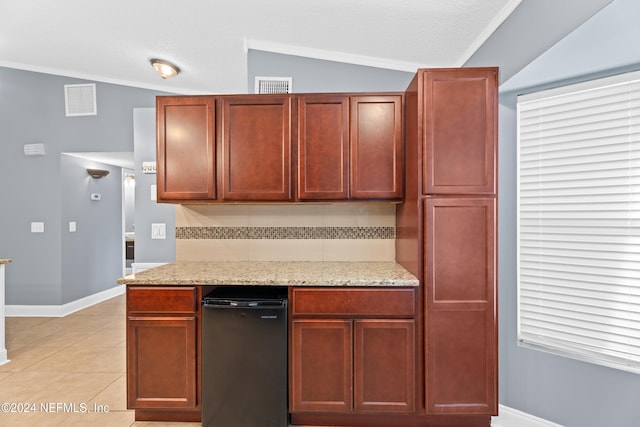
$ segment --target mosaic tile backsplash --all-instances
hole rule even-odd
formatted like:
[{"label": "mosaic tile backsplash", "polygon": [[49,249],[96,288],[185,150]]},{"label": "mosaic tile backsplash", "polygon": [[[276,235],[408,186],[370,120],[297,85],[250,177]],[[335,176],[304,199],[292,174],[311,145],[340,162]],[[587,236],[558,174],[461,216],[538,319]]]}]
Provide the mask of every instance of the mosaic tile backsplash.
[{"label": "mosaic tile backsplash", "polygon": [[395,227],[387,226],[379,227],[176,227],[176,239],[182,239],[332,239],[395,239]]},{"label": "mosaic tile backsplash", "polygon": [[393,261],[395,257],[395,208],[393,204],[366,204],[308,205],[304,204],[272,205],[177,205],[176,210],[176,261],[295,261]]}]

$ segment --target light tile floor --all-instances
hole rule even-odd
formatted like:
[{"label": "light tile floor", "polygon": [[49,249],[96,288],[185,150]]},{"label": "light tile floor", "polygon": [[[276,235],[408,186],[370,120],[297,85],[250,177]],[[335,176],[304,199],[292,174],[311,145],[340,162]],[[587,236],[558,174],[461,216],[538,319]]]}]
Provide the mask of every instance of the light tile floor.
[{"label": "light tile floor", "polygon": [[6,345],[10,362],[0,366],[0,427],[63,427],[85,426],[106,427],[198,427],[201,423],[179,423],[135,422],[133,411],[126,410],[125,296],[119,296],[62,318],[43,318],[10,317],[6,319]]}]

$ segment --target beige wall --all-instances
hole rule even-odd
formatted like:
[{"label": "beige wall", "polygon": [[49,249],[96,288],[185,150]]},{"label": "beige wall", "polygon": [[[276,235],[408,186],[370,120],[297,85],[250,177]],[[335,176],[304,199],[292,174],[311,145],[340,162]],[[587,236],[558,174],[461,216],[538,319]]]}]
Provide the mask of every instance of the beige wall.
[{"label": "beige wall", "polygon": [[393,261],[395,257],[395,205],[378,203],[361,204],[300,205],[178,205],[176,211],[176,260],[250,261],[255,260],[289,261],[294,260],[333,261],[337,260],[360,261]]}]

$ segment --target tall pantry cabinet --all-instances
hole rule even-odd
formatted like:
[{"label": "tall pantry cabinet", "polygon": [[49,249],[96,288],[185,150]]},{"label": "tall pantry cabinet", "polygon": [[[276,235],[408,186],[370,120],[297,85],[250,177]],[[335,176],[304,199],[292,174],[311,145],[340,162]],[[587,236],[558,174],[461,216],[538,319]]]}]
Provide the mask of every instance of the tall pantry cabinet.
[{"label": "tall pantry cabinet", "polygon": [[418,72],[405,93],[406,158],[405,181],[405,203],[397,206],[396,260],[421,280],[423,321],[418,332],[423,339],[423,349],[420,353],[424,396],[420,396],[427,415],[451,415],[490,416],[497,413],[497,267],[496,263],[497,199],[497,68],[464,68],[460,69],[425,69]]}]

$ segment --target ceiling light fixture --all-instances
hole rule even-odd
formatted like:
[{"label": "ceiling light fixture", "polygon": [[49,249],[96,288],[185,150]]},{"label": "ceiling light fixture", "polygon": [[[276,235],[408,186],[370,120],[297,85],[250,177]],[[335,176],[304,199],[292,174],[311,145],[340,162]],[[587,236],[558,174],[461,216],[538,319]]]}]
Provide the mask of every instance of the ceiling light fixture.
[{"label": "ceiling light fixture", "polygon": [[93,178],[95,179],[99,179],[109,174],[109,170],[93,169],[87,169],[88,174]]},{"label": "ceiling light fixture", "polygon": [[167,61],[159,59],[150,59],[150,63],[163,79],[169,78],[175,76],[180,73],[180,69],[175,65]]}]

